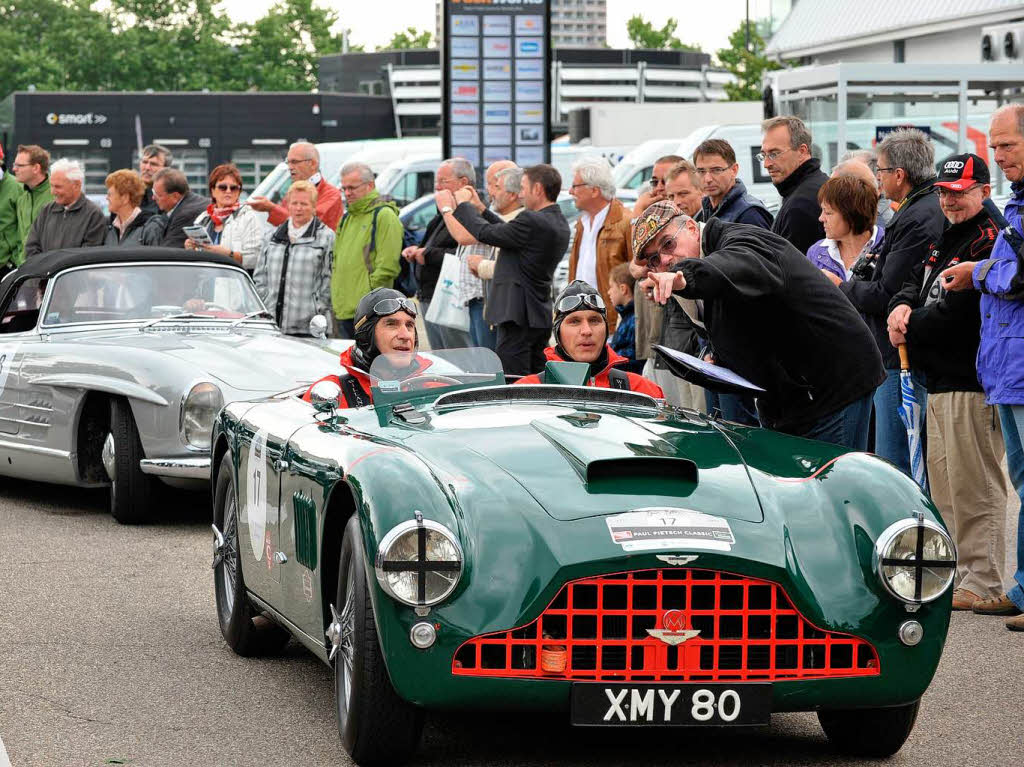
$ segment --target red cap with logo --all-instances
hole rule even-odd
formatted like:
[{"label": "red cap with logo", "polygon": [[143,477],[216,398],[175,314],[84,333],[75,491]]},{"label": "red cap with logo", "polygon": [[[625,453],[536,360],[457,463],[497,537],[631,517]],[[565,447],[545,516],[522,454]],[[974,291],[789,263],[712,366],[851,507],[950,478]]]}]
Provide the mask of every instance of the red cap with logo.
[{"label": "red cap with logo", "polygon": [[990,184],[990,174],[987,165],[983,159],[977,155],[969,153],[951,156],[941,163],[939,175],[933,185],[956,191],[963,191],[977,184]]}]

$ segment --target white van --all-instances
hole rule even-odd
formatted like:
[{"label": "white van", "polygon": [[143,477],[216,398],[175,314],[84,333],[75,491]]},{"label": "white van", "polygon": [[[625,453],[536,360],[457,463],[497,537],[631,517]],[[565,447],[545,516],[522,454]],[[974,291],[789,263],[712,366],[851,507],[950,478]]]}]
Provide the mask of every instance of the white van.
[{"label": "white van", "polygon": [[612,174],[618,189],[637,189],[651,177],[654,162],[660,157],[671,154],[676,154],[683,137],[678,138],[653,139],[643,142],[624,155],[615,166]]},{"label": "white van", "polygon": [[[440,140],[436,138],[407,138],[403,139],[376,139],[316,144],[320,157],[320,171],[331,184],[338,186],[340,182],[340,168],[349,161],[364,161],[376,173],[380,173],[391,162],[417,152],[440,151]],[[291,182],[286,163],[282,161],[259,183],[249,196],[265,196],[275,203],[279,203],[290,187]]]}]

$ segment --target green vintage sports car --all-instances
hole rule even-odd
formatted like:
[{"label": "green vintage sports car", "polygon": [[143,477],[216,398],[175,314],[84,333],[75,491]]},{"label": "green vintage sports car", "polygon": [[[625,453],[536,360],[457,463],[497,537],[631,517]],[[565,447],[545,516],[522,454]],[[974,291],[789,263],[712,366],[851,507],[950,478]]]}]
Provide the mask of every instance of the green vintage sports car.
[{"label": "green vintage sports car", "polygon": [[583,387],[579,364],[550,362],[545,386],[507,386],[491,352],[465,350],[427,355],[428,366],[404,381],[382,356],[374,364],[374,406],[334,411],[338,385],[321,381],[307,403],[295,395],[229,404],[214,425],[215,585],[220,627],[230,647],[244,656],[272,652],[293,637],[335,669],[338,726],[344,747],[358,764],[399,762],[415,753],[426,709],[460,707],[557,711],[578,727],[766,725],[773,711],[814,711],[835,746],[861,755],[891,755],[906,740],[940,657],[949,625],[955,549],[931,501],[910,478],[876,456],[716,420],[628,391]]}]

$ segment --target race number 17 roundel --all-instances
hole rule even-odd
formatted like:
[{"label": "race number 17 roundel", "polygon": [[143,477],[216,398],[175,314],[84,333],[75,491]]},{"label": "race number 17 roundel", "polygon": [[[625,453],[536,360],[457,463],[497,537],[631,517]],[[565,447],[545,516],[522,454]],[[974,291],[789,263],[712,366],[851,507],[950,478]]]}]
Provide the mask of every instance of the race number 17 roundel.
[{"label": "race number 17 roundel", "polygon": [[260,430],[253,438],[247,460],[245,473],[246,483],[246,513],[251,547],[256,560],[261,561],[263,554],[266,528],[267,508],[267,443],[268,434],[266,430]]}]

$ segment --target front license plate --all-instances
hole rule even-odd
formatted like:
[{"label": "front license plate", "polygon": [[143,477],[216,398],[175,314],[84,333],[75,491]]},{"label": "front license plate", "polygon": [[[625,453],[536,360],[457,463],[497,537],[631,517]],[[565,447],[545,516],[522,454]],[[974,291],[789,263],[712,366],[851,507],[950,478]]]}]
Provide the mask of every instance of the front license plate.
[{"label": "front license plate", "polygon": [[571,703],[571,720],[573,725],[588,726],[652,725],[673,726],[719,726],[768,724],[771,711],[771,683],[711,684],[694,683],[684,684],[647,684],[575,683],[572,688]]}]

